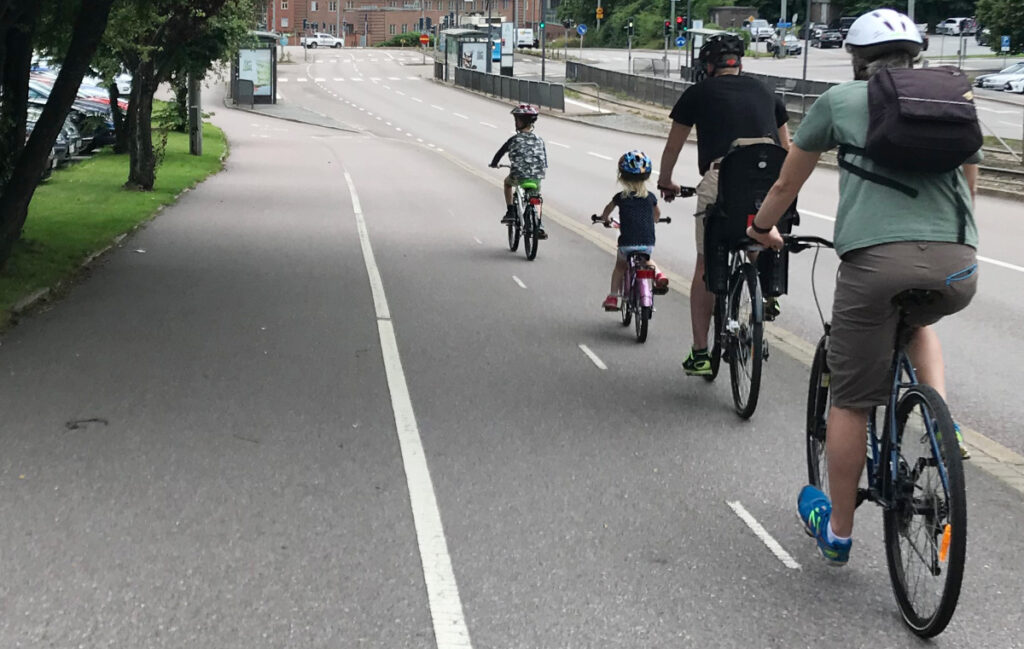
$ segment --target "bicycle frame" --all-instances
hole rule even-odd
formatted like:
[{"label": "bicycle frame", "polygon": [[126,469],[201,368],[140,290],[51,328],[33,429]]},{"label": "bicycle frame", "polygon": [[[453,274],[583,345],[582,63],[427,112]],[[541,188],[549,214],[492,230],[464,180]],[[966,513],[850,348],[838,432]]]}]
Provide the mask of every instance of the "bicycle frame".
[{"label": "bicycle frame", "polygon": [[627,269],[623,276],[623,286],[622,293],[623,299],[628,301],[629,308],[635,312],[641,307],[653,307],[653,283],[655,275],[655,271],[647,266],[650,257],[642,253],[632,252],[627,259]]}]

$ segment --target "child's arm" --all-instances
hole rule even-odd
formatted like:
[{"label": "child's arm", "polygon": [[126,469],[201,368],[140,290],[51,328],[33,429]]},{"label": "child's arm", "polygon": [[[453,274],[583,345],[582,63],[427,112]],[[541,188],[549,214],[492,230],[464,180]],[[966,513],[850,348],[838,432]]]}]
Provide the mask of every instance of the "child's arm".
[{"label": "child's arm", "polygon": [[611,224],[610,215],[614,210],[616,206],[615,200],[613,198],[605,207],[601,215],[602,220],[606,226]]},{"label": "child's arm", "polygon": [[490,164],[491,168],[497,167],[500,161],[505,154],[509,151],[510,145],[512,138],[508,139],[497,152],[493,158]]},{"label": "child's arm", "polygon": [[661,213],[660,208],[656,202],[653,206],[653,215],[654,223],[657,224],[660,219]]}]

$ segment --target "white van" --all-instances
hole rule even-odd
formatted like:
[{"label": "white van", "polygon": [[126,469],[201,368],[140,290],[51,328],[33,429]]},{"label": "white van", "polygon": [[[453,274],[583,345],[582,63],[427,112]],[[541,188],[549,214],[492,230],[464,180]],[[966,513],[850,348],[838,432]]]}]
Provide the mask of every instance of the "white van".
[{"label": "white van", "polygon": [[516,38],[515,47],[525,47],[536,48],[539,44],[539,43],[534,36],[533,30],[529,28],[518,28],[516,31]]}]

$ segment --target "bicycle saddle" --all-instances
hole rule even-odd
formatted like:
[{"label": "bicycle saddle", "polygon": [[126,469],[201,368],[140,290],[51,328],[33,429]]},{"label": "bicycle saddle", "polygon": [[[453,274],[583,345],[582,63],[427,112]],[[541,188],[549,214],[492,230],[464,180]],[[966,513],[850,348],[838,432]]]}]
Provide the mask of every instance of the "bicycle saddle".
[{"label": "bicycle saddle", "polygon": [[912,310],[913,307],[931,305],[939,299],[940,295],[937,291],[926,289],[906,289],[892,298],[892,303],[903,310]]}]

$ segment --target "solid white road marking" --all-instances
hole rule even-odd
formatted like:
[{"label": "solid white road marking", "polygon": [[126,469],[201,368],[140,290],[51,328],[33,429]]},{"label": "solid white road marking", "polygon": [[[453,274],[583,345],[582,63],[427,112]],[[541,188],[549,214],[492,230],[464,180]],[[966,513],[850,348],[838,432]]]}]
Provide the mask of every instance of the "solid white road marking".
[{"label": "solid white road marking", "polygon": [[400,356],[393,324],[390,319],[386,298],[354,184],[349,173],[344,173],[350,192],[365,263],[370,278],[382,354],[413,516],[413,520],[432,620],[437,649],[472,649],[471,642],[455,577],[437,501]]},{"label": "solid white road marking", "polygon": [[571,104],[586,108],[593,112],[606,113],[612,112],[603,108],[597,108],[589,104],[571,99],[567,98],[564,98],[564,103]]},{"label": "solid white road marking", "polygon": [[527,288],[526,284],[519,278],[513,274],[512,278],[514,282],[522,288],[525,289]]},{"label": "solid white road marking", "polygon": [[585,344],[579,344],[578,346],[581,351],[601,370],[606,370],[608,369],[604,362]]},{"label": "solid white road marking", "polygon": [[462,119],[468,119],[468,116],[458,113],[452,113],[452,115]]},{"label": "solid white road marking", "polygon": [[[1017,265],[980,255],[977,256],[978,261],[984,262],[1010,270],[1024,273],[1024,266]],[[830,216],[801,208],[797,212],[804,214],[831,222],[835,222],[835,217]]]},{"label": "solid white road marking", "polygon": [[493,128],[497,128],[497,126],[486,122],[481,121],[480,124],[486,127]]},{"label": "solid white road marking", "polygon": [[734,512],[787,568],[794,569],[800,569],[800,564],[795,561],[785,550],[743,506],[739,501],[727,501],[727,504]]},{"label": "solid white road marking", "polygon": [[569,145],[564,144],[548,140],[548,143],[554,146],[555,146],[568,149],[571,148]]},{"label": "solid white road marking", "polygon": [[600,159],[607,160],[611,160],[614,159],[610,157],[605,155],[593,152],[586,152],[591,156],[596,157]]}]

